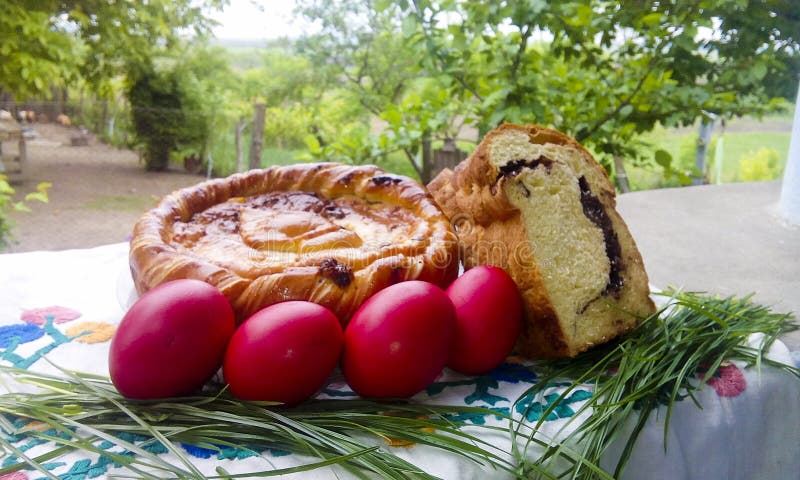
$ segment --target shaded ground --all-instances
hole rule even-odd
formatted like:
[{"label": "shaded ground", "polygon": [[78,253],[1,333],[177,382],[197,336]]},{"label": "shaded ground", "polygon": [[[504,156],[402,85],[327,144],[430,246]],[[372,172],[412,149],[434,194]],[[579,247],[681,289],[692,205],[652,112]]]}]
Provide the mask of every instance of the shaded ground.
[{"label": "shaded ground", "polygon": [[203,177],[179,171],[159,173],[145,172],[135,153],[127,150],[120,150],[92,140],[88,146],[76,147],[70,146],[70,137],[76,130],[52,124],[33,124],[38,136],[28,142],[28,161],[24,178],[13,185],[20,195],[35,189],[38,182],[51,181],[50,204],[31,203],[32,211],[13,213],[15,244],[7,251],[14,252],[84,248],[125,241],[140,214],[155,204],[164,195],[176,189],[203,181]]},{"label": "shaded ground", "polygon": [[[779,213],[781,181],[769,181],[700,186],[635,192],[618,196],[618,209],[631,231],[641,252],[651,284],[659,288],[672,286],[689,291],[701,291],[714,294],[743,296],[753,294],[755,301],[771,307],[777,312],[800,312],[800,225],[789,224]],[[782,337],[790,349],[800,351],[800,329]]]}]

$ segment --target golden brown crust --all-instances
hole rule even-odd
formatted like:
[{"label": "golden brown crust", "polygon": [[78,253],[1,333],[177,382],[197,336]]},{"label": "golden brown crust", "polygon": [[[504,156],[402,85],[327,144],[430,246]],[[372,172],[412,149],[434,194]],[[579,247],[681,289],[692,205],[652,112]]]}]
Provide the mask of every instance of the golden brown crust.
[{"label": "golden brown crust", "polygon": [[[328,307],[345,323],[363,301],[379,290],[399,281],[417,279],[445,286],[457,276],[457,244],[452,227],[430,195],[420,184],[406,177],[387,174],[375,166],[352,166],[330,163],[297,165],[252,171],[206,182],[169,194],[155,208],[145,213],[135,225],[131,241],[130,266],[135,285],[140,294],[166,281],[184,278],[199,279],[216,286],[230,299],[240,321],[264,307],[286,300],[309,300]],[[411,238],[392,244],[366,243],[353,248],[351,227],[338,225],[349,218],[337,216],[323,222],[350,235],[344,240],[334,232],[333,244],[316,247],[300,242],[283,242],[278,251],[270,251],[272,237],[259,234],[260,224],[287,220],[260,216],[253,208],[237,213],[235,203],[264,194],[271,194],[279,201],[298,192],[308,192],[311,200],[338,202],[360,208],[369,216],[373,206],[381,217],[368,219],[387,232],[396,230]],[[223,204],[234,212],[234,225],[220,234],[216,225],[200,235],[184,235],[174,229],[188,227],[198,214]],[[299,234],[290,225],[285,230],[290,238]],[[297,217],[308,220],[310,214],[297,211]],[[300,234],[316,227],[305,224]],[[291,221],[291,212],[277,211],[278,215],[288,215]],[[244,215],[256,216],[245,224]],[[330,227],[318,231],[331,235]],[[245,240],[241,231],[246,231],[249,237]],[[376,209],[386,206],[386,213]],[[204,238],[218,234],[218,239]],[[399,220],[405,225],[392,225]]]},{"label": "golden brown crust", "polygon": [[[600,200],[620,240],[626,286],[622,294],[621,304],[640,305],[638,314],[648,315],[655,308],[647,295],[649,288],[641,257],[622,219],[615,210],[615,192],[605,171],[577,141],[557,131],[534,125],[505,124],[486,135],[472,155],[453,170],[444,170],[427,186],[455,227],[459,238],[463,264],[467,269],[480,264],[494,265],[503,268],[514,278],[523,299],[526,319],[517,346],[518,352],[529,357],[554,357],[573,356],[591,346],[591,344],[574,344],[569,341],[542,280],[542,273],[534,257],[524,226],[521,212],[507,197],[501,172],[490,160],[490,147],[494,139],[510,131],[523,132],[533,144],[553,144],[577,149],[585,159],[586,166],[597,180],[592,185],[592,192]],[[621,314],[623,318],[615,322],[616,334],[629,330],[636,324],[636,316]]]}]

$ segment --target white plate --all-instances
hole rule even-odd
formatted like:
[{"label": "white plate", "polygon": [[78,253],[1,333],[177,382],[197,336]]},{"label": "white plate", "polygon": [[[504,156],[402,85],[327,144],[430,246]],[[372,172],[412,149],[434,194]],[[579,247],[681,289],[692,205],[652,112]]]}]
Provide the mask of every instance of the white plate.
[{"label": "white plate", "polygon": [[129,268],[127,266],[118,273],[116,284],[116,293],[117,299],[122,310],[126,312],[136,301],[139,297],[138,293],[135,288],[133,280]]}]

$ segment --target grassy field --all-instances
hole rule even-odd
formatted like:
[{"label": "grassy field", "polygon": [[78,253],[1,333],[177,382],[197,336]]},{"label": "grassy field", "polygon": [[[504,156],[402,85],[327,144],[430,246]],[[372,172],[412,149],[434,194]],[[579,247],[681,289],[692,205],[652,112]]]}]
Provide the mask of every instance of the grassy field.
[{"label": "grassy field", "polygon": [[[719,127],[715,128],[707,160],[706,178],[712,183],[725,183],[760,180],[770,180],[780,178],[787,159],[790,140],[791,115],[780,115],[766,119],[762,122],[750,119],[745,119],[732,122],[722,135]],[[659,128],[647,135],[644,139],[653,145],[653,151],[663,149],[669,152],[673,159],[673,168],[687,172],[691,172],[695,165],[695,156],[697,136],[696,130],[682,129],[678,130]],[[676,178],[666,179],[660,166],[652,162],[651,166],[630,168],[628,172],[632,188],[637,190],[678,186],[682,183]],[[721,169],[716,163],[716,150],[720,144],[722,138]]]}]

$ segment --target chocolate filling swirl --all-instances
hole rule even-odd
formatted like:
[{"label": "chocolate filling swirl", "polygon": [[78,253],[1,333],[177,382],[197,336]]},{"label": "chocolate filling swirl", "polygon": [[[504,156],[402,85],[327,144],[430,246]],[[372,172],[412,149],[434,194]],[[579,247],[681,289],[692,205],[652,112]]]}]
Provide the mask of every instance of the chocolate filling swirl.
[{"label": "chocolate filling swirl", "polygon": [[524,168],[534,169],[540,165],[544,165],[549,171],[554,161],[544,156],[540,156],[539,158],[532,160],[524,160],[522,159],[511,161],[500,167],[495,181],[495,185],[501,178],[515,177],[521,173]]},{"label": "chocolate filling swirl", "polygon": [[604,296],[610,295],[617,297],[621,288],[624,284],[624,280],[621,274],[623,265],[621,247],[617,236],[613,229],[611,220],[600,201],[591,191],[588,183],[583,175],[578,180],[581,195],[580,199],[584,214],[592,222],[602,231],[604,239],[605,251],[610,263],[609,279],[602,294]]},{"label": "chocolate filling swirl", "polygon": [[[581,176],[577,179],[580,191],[580,200],[584,215],[603,233],[605,252],[610,263],[609,278],[601,296],[611,295],[617,298],[624,283],[622,275],[623,265],[621,247],[617,236],[613,229],[613,224],[601,202],[592,192],[585,177]],[[541,155],[538,159],[530,160],[519,159],[511,161],[500,167],[492,188],[493,194],[500,179],[517,177],[525,168],[534,169],[541,165],[549,171],[552,167],[554,160]],[[529,191],[523,186],[526,196],[529,197]]]}]

